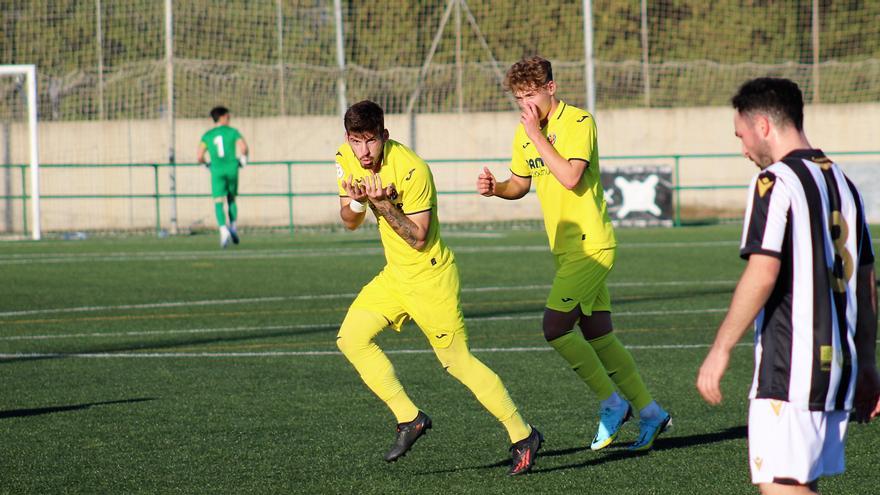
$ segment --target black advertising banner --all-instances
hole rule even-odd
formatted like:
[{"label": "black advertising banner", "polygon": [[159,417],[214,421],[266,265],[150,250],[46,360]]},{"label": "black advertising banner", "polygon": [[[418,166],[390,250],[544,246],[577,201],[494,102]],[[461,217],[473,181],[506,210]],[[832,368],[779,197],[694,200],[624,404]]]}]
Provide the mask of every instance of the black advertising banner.
[{"label": "black advertising banner", "polygon": [[667,166],[633,166],[622,168],[601,167],[601,179],[610,219],[615,226],[634,226],[638,227],[655,226],[673,226],[673,193],[672,170]]}]

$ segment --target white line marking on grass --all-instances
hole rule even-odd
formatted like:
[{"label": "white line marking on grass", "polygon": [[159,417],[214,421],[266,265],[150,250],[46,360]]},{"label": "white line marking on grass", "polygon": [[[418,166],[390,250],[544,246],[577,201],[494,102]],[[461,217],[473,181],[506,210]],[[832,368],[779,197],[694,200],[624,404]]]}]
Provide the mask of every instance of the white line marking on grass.
[{"label": "white line marking on grass", "polygon": [[[320,329],[330,329],[339,328],[340,323],[326,323],[287,325],[205,328],[114,332],[96,332],[68,334],[17,335],[9,336],[0,336],[0,341],[19,341],[76,338],[97,338],[160,335],[247,332],[255,332],[273,330]],[[725,312],[727,308],[709,308],[707,309],[683,310],[661,310],[622,312],[614,313],[614,316],[655,316],[685,314],[704,314]],[[530,314],[466,317],[465,322],[488,321],[510,321],[539,319],[543,318],[543,313],[534,313]]]},{"label": "white line marking on grass", "polygon": [[615,316],[645,316],[662,315],[685,314],[700,314],[721,313],[725,313],[728,308],[707,308],[705,309],[683,310],[675,310],[671,311],[661,310],[636,311],[628,312],[621,312],[611,313]]},{"label": "white line marking on grass", "polygon": [[[282,357],[335,356],[341,356],[341,352],[337,351],[269,351],[265,352],[198,352],[138,353],[36,353],[0,354],[0,359],[30,359],[63,358],[104,359],[111,358],[229,358],[244,357],[249,358]],[[549,345],[540,347],[515,347],[471,348],[472,353],[538,352],[545,352],[554,350]],[[646,350],[664,350],[709,348],[711,344],[682,344],[676,345],[656,345],[624,346],[629,349]],[[385,353],[391,355],[422,354],[430,354],[434,351],[430,349],[401,349],[397,350],[386,350]],[[752,344],[740,343],[737,347],[753,346]]]},{"label": "white line marking on grass", "polygon": [[630,248],[668,248],[691,247],[708,247],[731,246],[740,246],[740,241],[698,241],[694,242],[676,241],[671,242],[649,242],[627,243],[621,243],[616,247],[625,249]]},{"label": "white line marking on grass", "polygon": [[[182,261],[237,260],[316,257],[323,256],[347,256],[382,255],[382,248],[377,245],[352,248],[298,248],[267,250],[211,251],[167,251],[121,252],[53,253],[19,253],[0,255],[0,265],[8,265],[34,263],[66,263],[89,262],[130,261]],[[681,241],[663,242],[630,242],[618,244],[618,248],[624,249],[709,248],[725,246],[739,246],[740,241],[705,241],[685,242]],[[547,252],[549,248],[544,243],[537,245],[511,246],[459,246],[452,250],[458,253]],[[880,245],[880,240],[873,240],[872,245]],[[482,237],[494,235],[492,233],[478,234]]]},{"label": "white line marking on grass", "polygon": [[672,281],[630,282],[613,282],[608,284],[609,287],[639,287],[662,286],[689,286],[712,285],[732,285],[737,282],[734,280],[700,280],[698,281]]},{"label": "white line marking on grass", "polygon": [[499,238],[506,237],[507,234],[498,232],[477,232],[455,231],[442,232],[442,237],[447,238]]},{"label": "white line marking on grass", "polygon": [[167,302],[137,304],[77,307],[65,308],[52,308],[4,312],[0,312],[0,317],[33,315],[39,314],[89,312],[128,309],[149,309],[183,307],[207,306],[233,304],[244,304],[298,300],[336,299],[340,298],[355,297],[356,293],[343,293],[339,294],[284,296],[274,296],[254,298],[247,298],[212,300]]},{"label": "white line marking on grass", "polygon": [[[222,305],[263,303],[270,302],[343,299],[354,298],[357,293],[339,293],[335,294],[300,295],[296,296],[269,296],[263,297],[191,301],[162,302],[135,304],[71,307],[67,308],[51,308],[0,312],[0,318],[5,317],[25,316],[43,314],[72,313],[123,310],[134,309],[149,309]],[[668,281],[646,282],[620,282],[608,283],[609,287],[697,286],[704,285],[733,285],[736,281],[728,280],[716,280],[714,281]],[[493,286],[461,288],[463,293],[471,293],[550,289],[550,284]]]},{"label": "white line marking on grass", "polygon": [[159,330],[130,331],[120,332],[97,332],[70,334],[19,335],[0,337],[0,341],[31,340],[43,340],[73,338],[98,338],[117,337],[163,335],[186,334],[222,333],[243,332],[251,332],[277,330],[316,329],[324,328],[329,329],[339,328],[339,324],[302,324],[296,325],[253,326],[185,329]]},{"label": "white line marking on grass", "polygon": [[[238,260],[288,258],[334,257],[345,256],[383,255],[383,249],[379,246],[351,248],[318,248],[248,251],[178,251],[135,252],[81,253],[60,254],[50,253],[18,254],[0,256],[0,264],[53,263],[97,262],[120,261],[185,261]],[[468,253],[538,251],[547,251],[547,247],[543,245],[531,246],[472,246],[455,248],[455,252]]]},{"label": "white line marking on grass", "polygon": [[[8,265],[32,263],[56,263],[146,261],[173,261],[240,260],[334,256],[346,256],[383,255],[382,247],[374,246],[335,248],[297,248],[268,250],[208,251],[166,251],[120,252],[52,253],[20,253],[0,255],[0,265]],[[622,249],[681,248],[707,248],[739,245],[739,241],[706,241],[686,242],[663,242],[623,243],[617,246]],[[548,252],[548,246],[542,243],[538,245],[513,246],[509,245],[483,246],[459,246],[452,250],[459,253]],[[482,237],[495,235],[493,233],[475,234]]]},{"label": "white line marking on grass", "polygon": [[352,249],[342,252],[332,252],[335,250],[311,250],[280,252],[264,251],[245,251],[235,252],[227,251],[219,253],[211,252],[198,252],[192,251],[181,253],[168,252],[164,253],[88,253],[65,255],[58,255],[48,254],[43,257],[39,257],[15,259],[6,259],[0,258],[0,264],[10,265],[40,263],[49,264],[56,263],[107,262],[132,261],[136,262],[149,261],[159,261],[163,262],[178,261],[196,261],[229,260],[235,259],[240,260],[317,257],[332,254],[336,256],[345,256],[382,255],[381,248],[366,248]]}]

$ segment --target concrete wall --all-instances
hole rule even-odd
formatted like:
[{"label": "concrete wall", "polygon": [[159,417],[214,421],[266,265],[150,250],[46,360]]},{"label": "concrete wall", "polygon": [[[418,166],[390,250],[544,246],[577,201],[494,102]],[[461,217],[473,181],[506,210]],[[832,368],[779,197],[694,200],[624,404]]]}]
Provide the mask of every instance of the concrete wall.
[{"label": "concrete wall", "polygon": [[[733,133],[732,109],[722,107],[606,110],[596,114],[603,167],[675,163],[669,159],[612,159],[619,156],[715,153],[739,153],[740,145]],[[92,164],[167,163],[169,153],[167,124],[162,121],[115,121],[107,122],[44,122],[39,129],[41,163],[88,163]],[[477,159],[510,157],[510,138],[519,118],[515,112],[500,113],[436,114],[415,116],[415,149],[429,161],[440,159]],[[232,125],[240,129],[252,147],[251,161],[294,160],[331,160],[344,135],[339,117],[282,117],[254,119],[233,117]],[[880,104],[808,106],[804,124],[813,145],[829,151],[868,151],[879,150]],[[155,201],[148,198],[133,200],[46,200],[43,204],[45,230],[150,228],[155,225]],[[157,178],[152,168],[45,168],[40,181],[43,194],[152,194],[156,178],[163,193],[169,192],[169,169],[159,169]],[[532,196],[517,202],[483,198],[468,194],[450,194],[441,197],[441,216],[446,222],[540,217],[537,202]],[[681,185],[745,185],[757,169],[744,158],[724,159],[685,159],[680,163]],[[286,198],[241,198],[242,225],[287,225],[290,207]],[[298,165],[292,169],[291,189],[298,193],[335,193],[333,165]],[[465,162],[456,164],[438,163],[432,166],[439,191],[470,191],[483,163]],[[242,173],[241,192],[286,193],[289,177],[286,167],[250,167]],[[296,198],[292,207],[295,224],[309,224],[337,222],[337,199],[321,196]],[[682,203],[687,205],[722,210],[741,210],[745,196],[742,190],[718,190],[706,192],[682,192]],[[211,126],[210,119],[183,119],[176,122],[177,163],[192,163],[200,135]],[[179,198],[177,204],[180,227],[215,226],[211,201],[206,198]],[[203,168],[177,167],[177,192],[183,194],[210,193],[208,173]],[[9,127],[11,150],[0,149],[0,155],[15,163],[26,163],[26,127],[17,124]],[[413,143],[412,124],[406,116],[391,115],[385,120],[393,138],[408,144]],[[0,175],[4,191],[20,194],[20,179],[17,172]],[[163,226],[170,221],[171,200],[164,200],[159,204]],[[0,204],[2,217],[22,209],[9,201]],[[497,175],[506,176],[507,163],[487,164]],[[880,163],[880,154],[856,161]],[[880,207],[869,206],[869,212],[880,213]]]}]

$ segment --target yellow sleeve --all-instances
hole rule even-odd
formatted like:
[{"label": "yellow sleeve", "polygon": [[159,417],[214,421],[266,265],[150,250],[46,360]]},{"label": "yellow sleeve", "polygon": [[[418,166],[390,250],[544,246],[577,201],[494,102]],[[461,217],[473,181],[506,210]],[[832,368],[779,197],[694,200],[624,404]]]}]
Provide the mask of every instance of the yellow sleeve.
[{"label": "yellow sleeve", "polygon": [[336,152],[335,161],[336,177],[337,179],[338,193],[340,197],[347,197],[347,194],[345,190],[342,186],[342,181],[348,177],[349,173],[345,164],[345,159],[342,147]]},{"label": "yellow sleeve", "polygon": [[436,195],[432,176],[429,169],[426,164],[420,163],[414,170],[409,180],[405,181],[406,187],[404,192],[403,205],[402,211],[407,215],[429,210],[433,208]]},{"label": "yellow sleeve", "polygon": [[578,114],[565,124],[564,135],[558,137],[555,144],[555,147],[560,155],[567,160],[577,159],[589,162],[596,145],[596,128],[595,121],[589,113],[585,112]]},{"label": "yellow sleeve", "polygon": [[522,177],[531,177],[530,171],[524,152],[523,144],[528,143],[528,146],[532,146],[527,137],[524,138],[525,134],[521,124],[517,128],[513,141],[510,168],[511,172],[516,175]]}]

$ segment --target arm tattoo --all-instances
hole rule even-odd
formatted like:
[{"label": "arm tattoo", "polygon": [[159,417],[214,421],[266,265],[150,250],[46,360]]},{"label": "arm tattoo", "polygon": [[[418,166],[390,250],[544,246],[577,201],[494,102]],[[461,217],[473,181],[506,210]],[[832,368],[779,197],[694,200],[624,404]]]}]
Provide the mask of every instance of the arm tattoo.
[{"label": "arm tattoo", "polygon": [[413,221],[408,218],[402,211],[396,208],[394,204],[389,201],[380,201],[378,204],[372,203],[376,210],[388,223],[391,228],[406,242],[411,246],[414,247],[418,241],[416,237],[416,226]]}]

